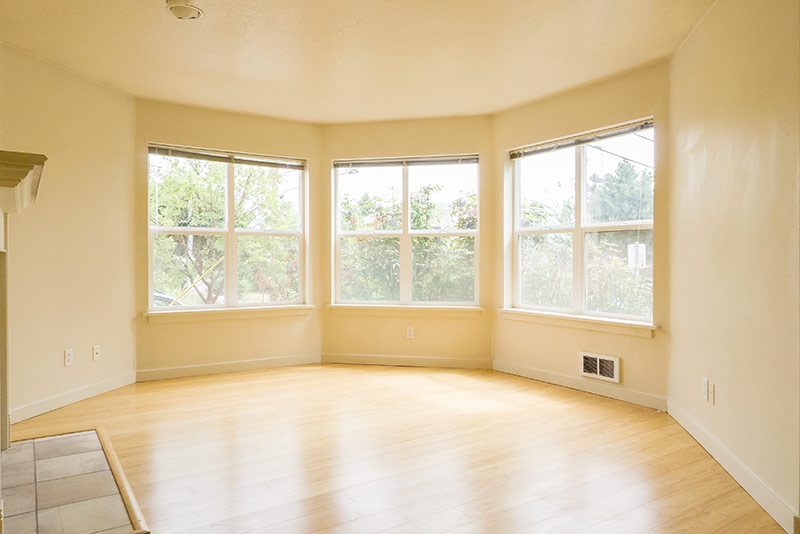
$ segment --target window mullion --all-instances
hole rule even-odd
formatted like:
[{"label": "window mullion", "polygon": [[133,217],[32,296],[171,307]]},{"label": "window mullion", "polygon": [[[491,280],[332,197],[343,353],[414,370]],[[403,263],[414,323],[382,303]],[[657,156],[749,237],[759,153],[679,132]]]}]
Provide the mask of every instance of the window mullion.
[{"label": "window mullion", "polygon": [[237,236],[235,230],[235,172],[233,163],[227,163],[226,202],[226,219],[225,250],[226,257],[225,264],[225,301],[227,306],[233,306],[237,304],[238,290],[237,263]]},{"label": "window mullion", "polygon": [[410,237],[428,237],[432,238],[441,237],[478,237],[478,232],[473,230],[419,230],[410,232]]},{"label": "window mullion", "polygon": [[353,238],[401,238],[403,234],[402,230],[398,231],[340,231],[337,235],[338,237]]},{"label": "window mullion", "polygon": [[584,307],[584,248],[583,225],[584,216],[583,209],[585,194],[585,177],[586,171],[585,146],[577,146],[575,150],[575,208],[574,212],[575,218],[575,224],[573,232],[573,284],[572,307],[574,313],[582,314]]},{"label": "window mullion", "polygon": [[512,161],[512,164],[512,227],[512,306],[521,306],[521,257],[519,228],[520,220],[520,196],[521,192],[520,159]]},{"label": "window mullion", "polygon": [[234,235],[242,237],[302,237],[303,233],[299,230],[266,230],[264,231],[256,230],[234,229]]},{"label": "window mullion", "polygon": [[148,233],[148,309],[154,309],[154,295],[155,291],[154,278],[154,233],[151,229]]},{"label": "window mullion", "polygon": [[333,303],[337,303],[341,302],[341,267],[340,242],[340,213],[339,196],[338,192],[339,188],[339,169],[334,168],[332,174],[332,191],[331,195],[332,229],[330,233],[333,246],[332,250],[331,283],[333,294]]},{"label": "window mullion", "polygon": [[308,208],[308,197],[306,193],[307,187],[307,170],[304,168],[298,177],[298,193],[299,221],[300,233],[298,236],[299,258],[298,281],[298,299],[300,304],[310,304],[310,288],[311,284],[309,276],[310,270],[308,269],[309,251],[309,247],[307,235],[309,230],[307,222]]},{"label": "window mullion", "polygon": [[400,240],[400,300],[401,304],[410,304],[412,292],[411,289],[412,278],[411,269],[411,238],[409,233],[410,229],[410,208],[409,189],[408,166],[403,164],[402,171],[403,211],[403,233]]}]

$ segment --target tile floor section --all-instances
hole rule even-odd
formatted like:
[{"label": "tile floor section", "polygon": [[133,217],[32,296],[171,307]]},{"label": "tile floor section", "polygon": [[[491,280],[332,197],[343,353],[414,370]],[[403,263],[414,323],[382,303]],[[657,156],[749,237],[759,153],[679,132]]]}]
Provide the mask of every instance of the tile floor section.
[{"label": "tile floor section", "polygon": [[13,443],[9,449],[2,452],[1,493],[5,509],[4,534],[130,534],[133,530],[126,510],[100,442],[95,431],[88,431]]}]

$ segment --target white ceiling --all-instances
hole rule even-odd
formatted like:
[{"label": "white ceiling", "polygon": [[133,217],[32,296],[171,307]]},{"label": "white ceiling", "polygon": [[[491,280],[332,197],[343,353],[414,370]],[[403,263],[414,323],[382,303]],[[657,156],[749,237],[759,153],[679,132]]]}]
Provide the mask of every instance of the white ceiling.
[{"label": "white ceiling", "polygon": [[477,114],[497,111],[669,56],[714,0],[193,0],[206,14],[197,21],[179,21],[166,12],[164,0],[0,0],[0,41],[33,54],[135,96],[314,122],[335,122]]}]

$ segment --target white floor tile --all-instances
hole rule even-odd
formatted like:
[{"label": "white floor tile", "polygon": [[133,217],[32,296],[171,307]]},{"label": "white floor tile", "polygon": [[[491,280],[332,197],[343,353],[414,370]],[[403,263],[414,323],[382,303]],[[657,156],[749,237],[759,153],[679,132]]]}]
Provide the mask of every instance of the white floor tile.
[{"label": "white floor tile", "polygon": [[83,434],[62,436],[60,439],[55,439],[39,442],[37,441],[35,445],[35,459],[39,460],[100,450],[103,449],[96,434],[93,432]]},{"label": "white floor tile", "polygon": [[38,511],[39,534],[88,534],[119,527],[130,525],[130,521],[120,495],[113,495],[79,502]]},{"label": "white floor tile", "polygon": [[110,470],[96,472],[37,483],[37,502],[39,510],[100,497],[118,494],[118,488]]},{"label": "white floor tile", "polygon": [[36,461],[36,475],[37,481],[43,482],[49,480],[100,471],[109,469],[109,468],[104,452],[101,450],[40,460]]},{"label": "white floor tile", "polygon": [[18,486],[2,490],[2,497],[4,505],[4,514],[7,516],[12,516],[36,510],[35,484],[28,484],[30,485]]},{"label": "white floor tile", "polygon": [[4,534],[37,534],[36,525],[36,512],[30,512],[10,517],[4,519]]},{"label": "white floor tile", "polygon": [[2,467],[2,489],[5,489],[17,486],[30,484],[34,483],[34,462],[24,462]]}]

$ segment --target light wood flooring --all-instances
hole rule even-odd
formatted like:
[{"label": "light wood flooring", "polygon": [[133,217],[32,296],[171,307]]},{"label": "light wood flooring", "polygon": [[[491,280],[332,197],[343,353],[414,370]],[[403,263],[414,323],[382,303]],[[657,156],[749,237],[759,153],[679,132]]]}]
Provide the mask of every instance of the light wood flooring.
[{"label": "light wood flooring", "polygon": [[669,415],[635,405],[492,371],[329,365],[312,365],[134,384],[13,425],[12,439],[22,439],[78,426],[104,425],[153,534],[301,533],[559,533],[784,532]]}]

